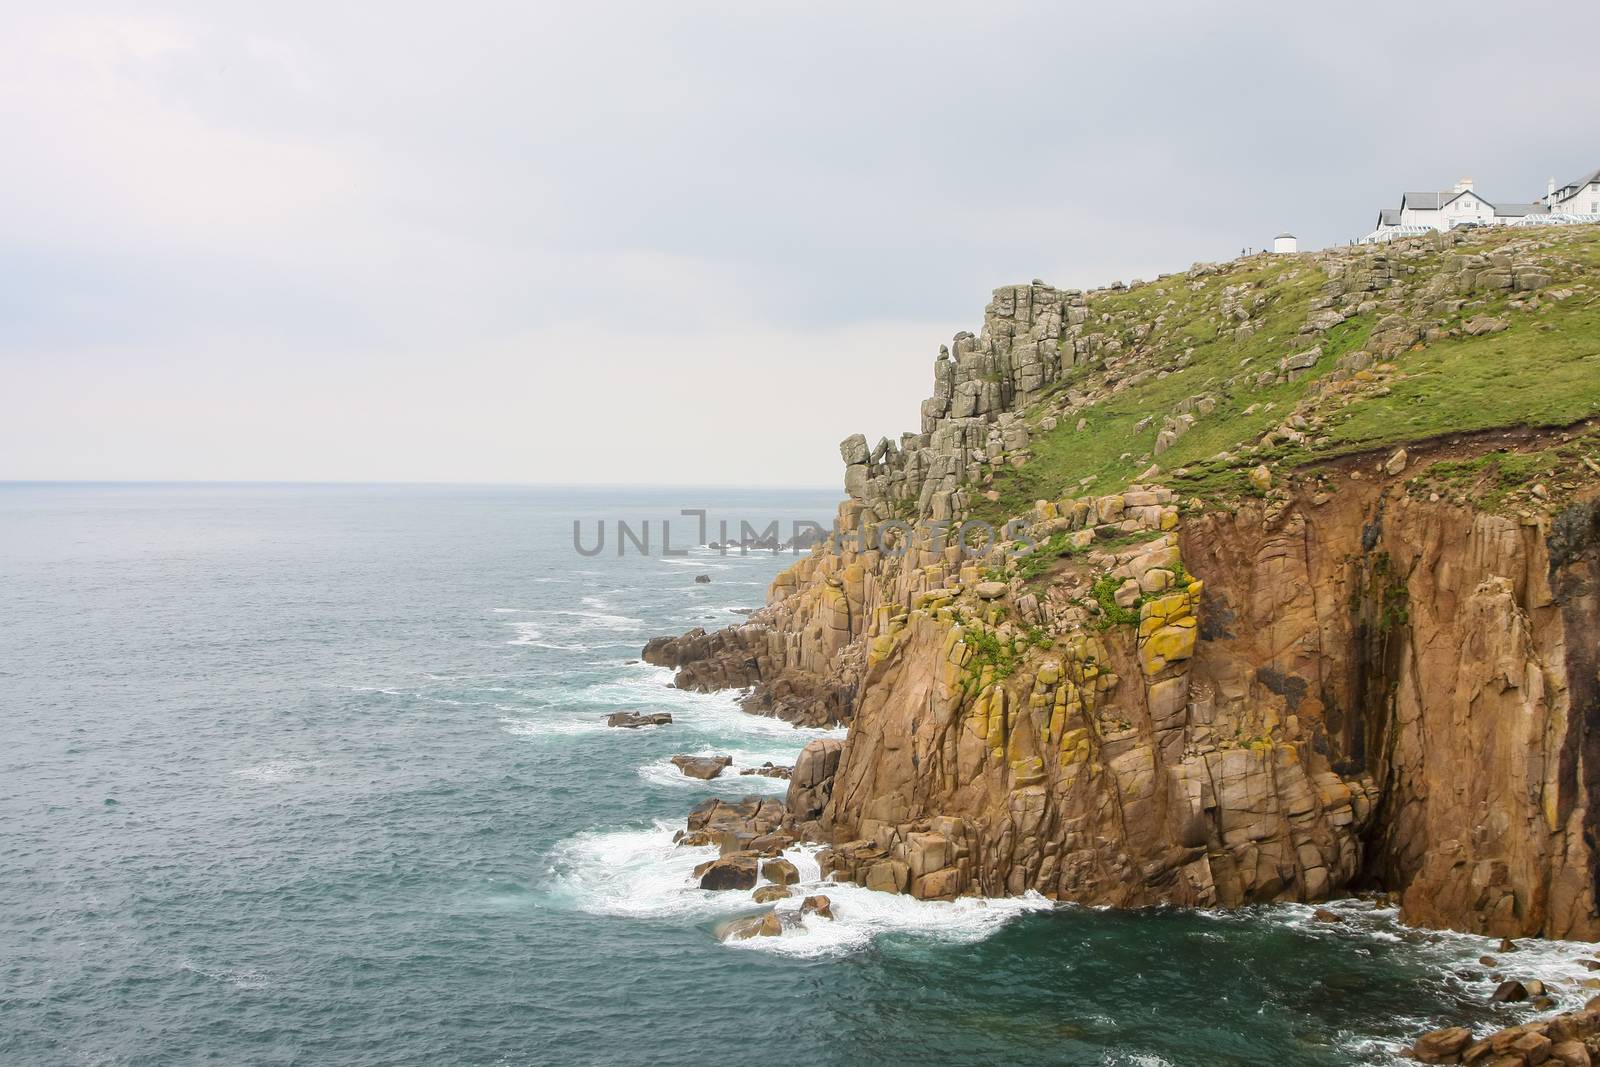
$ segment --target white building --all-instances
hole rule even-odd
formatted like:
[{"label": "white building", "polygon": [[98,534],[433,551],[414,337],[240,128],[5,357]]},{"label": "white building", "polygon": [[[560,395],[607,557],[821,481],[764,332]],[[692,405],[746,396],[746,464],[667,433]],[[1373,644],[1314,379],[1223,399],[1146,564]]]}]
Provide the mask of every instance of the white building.
[{"label": "white building", "polygon": [[1546,196],[1541,201],[1548,211],[1555,213],[1600,215],[1600,169],[1584,177],[1578,178],[1557,189],[1553,177],[1549,182]]},{"label": "white building", "polygon": [[1275,236],[1273,251],[1278,254],[1293,253],[1298,251],[1297,239],[1293,234],[1285,232]]},{"label": "white building", "polygon": [[1404,193],[1399,207],[1380,210],[1375,231],[1360,240],[1364,243],[1424,233],[1430,231],[1446,231],[1459,226],[1481,226],[1513,223],[1528,216],[1548,213],[1551,209],[1543,200],[1527,203],[1495,202],[1489,200],[1476,191],[1472,178],[1463,178],[1449,191]]}]

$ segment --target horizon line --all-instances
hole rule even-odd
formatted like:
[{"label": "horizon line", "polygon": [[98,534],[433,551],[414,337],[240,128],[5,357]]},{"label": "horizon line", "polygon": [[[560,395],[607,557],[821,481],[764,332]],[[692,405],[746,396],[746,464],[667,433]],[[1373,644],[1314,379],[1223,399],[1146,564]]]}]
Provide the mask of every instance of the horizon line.
[{"label": "horizon line", "polygon": [[16,479],[0,478],[0,487],[95,486],[152,486],[371,487],[507,488],[555,489],[721,489],[791,490],[844,493],[842,488],[815,484],[706,483],[672,482],[655,483],[639,482],[550,482],[357,479],[198,479],[144,478]]}]

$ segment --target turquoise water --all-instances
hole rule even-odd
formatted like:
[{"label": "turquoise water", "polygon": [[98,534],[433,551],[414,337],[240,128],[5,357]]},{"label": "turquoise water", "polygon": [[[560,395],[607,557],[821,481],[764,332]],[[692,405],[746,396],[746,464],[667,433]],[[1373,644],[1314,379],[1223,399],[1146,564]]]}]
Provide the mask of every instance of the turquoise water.
[{"label": "turquoise water", "polygon": [[[1518,1018],[1484,1007],[1483,940],[1403,931],[1389,914],[1347,901],[1345,926],[1314,925],[1303,907],[1219,914],[1054,910],[1040,900],[930,904],[834,886],[838,918],[781,938],[723,946],[711,931],[748,898],[693,889],[687,872],[705,853],[671,847],[670,834],[701,795],[783,790],[764,778],[690,783],[665,762],[674,752],[730,752],[741,766],[791,758],[814,733],[739,713],[730,696],[680,694],[635,657],[649,635],[735,622],[787,558],[695,556],[582,557],[572,550],[572,520],[665,518],[688,506],[757,521],[830,518],[834,494],[408,487],[0,486],[0,1064],[695,1064],[711,1059],[772,1063],[1324,1064],[1389,1061],[1384,1043],[1445,1022]],[[1551,945],[1518,955],[1518,975],[1580,975],[1577,946]],[[671,710],[674,726],[639,732],[604,729],[601,715],[622,708]]]}]

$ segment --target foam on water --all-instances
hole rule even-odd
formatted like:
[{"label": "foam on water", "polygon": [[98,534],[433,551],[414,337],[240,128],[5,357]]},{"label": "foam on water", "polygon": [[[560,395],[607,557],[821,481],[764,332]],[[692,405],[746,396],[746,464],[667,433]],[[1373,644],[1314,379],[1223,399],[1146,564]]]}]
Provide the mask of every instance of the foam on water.
[{"label": "foam on water", "polygon": [[652,784],[685,789],[690,788],[736,794],[753,793],[781,794],[787,790],[788,780],[758,775],[742,775],[739,771],[759,767],[768,762],[782,766],[791,765],[799,752],[799,747],[789,750],[771,750],[753,751],[743,749],[703,747],[685,754],[699,756],[728,755],[735,762],[711,780],[701,780],[685,775],[667,756],[638,767],[639,776]]},{"label": "foam on water", "polygon": [[[595,733],[610,729],[602,719],[583,719],[560,717],[520,718],[507,716],[497,720],[505,733],[518,737],[559,737]],[[641,727],[639,731],[657,729],[657,727]],[[618,733],[635,733],[630,730],[618,730]]]},{"label": "foam on water", "polygon": [[[921,901],[906,895],[884,893],[822,879],[814,845],[788,850],[785,854],[801,875],[791,897],[772,906],[786,919],[783,935],[725,942],[726,947],[801,957],[840,955],[861,950],[883,935],[899,935],[965,944],[988,937],[1013,919],[1032,911],[1047,910],[1054,905],[1037,894],[1005,899],[965,898],[953,902]],[[659,820],[651,829],[580,833],[556,848],[552,855],[552,894],[560,903],[592,914],[636,918],[687,918],[707,920],[762,911],[745,891],[702,891],[692,873],[695,866],[718,855],[714,847],[685,847],[672,843],[673,825]],[[799,914],[804,896],[823,893],[831,899],[834,920]]]},{"label": "foam on water", "polygon": [[315,765],[310,761],[293,759],[281,759],[268,761],[257,765],[238,769],[233,772],[236,776],[260,783],[270,783],[293,778],[309,772]]},{"label": "foam on water", "polygon": [[[639,663],[625,666],[616,677],[586,687],[576,695],[580,702],[614,710],[628,708],[668,711],[674,715],[674,724],[721,736],[761,735],[792,740],[796,753],[809,740],[820,737],[844,738],[846,731],[843,727],[823,729],[796,726],[780,719],[744,712],[739,703],[745,694],[741,691],[698,693],[670,686],[674,673],[671,669]],[[572,700],[572,692],[567,690],[552,695]]]}]

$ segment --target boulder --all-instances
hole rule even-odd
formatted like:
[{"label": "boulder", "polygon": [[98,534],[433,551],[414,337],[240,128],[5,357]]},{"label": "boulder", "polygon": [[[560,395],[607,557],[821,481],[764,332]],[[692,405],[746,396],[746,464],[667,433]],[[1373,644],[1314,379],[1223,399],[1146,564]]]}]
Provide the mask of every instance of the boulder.
[{"label": "boulder", "polygon": [[1402,448],[1396,451],[1389,457],[1384,466],[1385,473],[1392,476],[1400,474],[1406,468],[1409,456],[1406,449]]},{"label": "boulder", "polygon": [[893,893],[908,892],[910,881],[910,868],[906,863],[896,860],[883,860],[874,863],[867,869],[863,883],[867,889]]},{"label": "boulder", "polygon": [[825,895],[811,895],[803,899],[800,911],[801,915],[814,914],[821,918],[830,919],[834,918],[831,906],[831,899]]},{"label": "boulder", "polygon": [[1476,316],[1463,323],[1462,329],[1468,336],[1477,336],[1500,332],[1508,328],[1509,323],[1503,319],[1490,316]]},{"label": "boulder", "polygon": [[798,870],[792,862],[783,858],[769,859],[761,868],[761,876],[774,884],[785,886],[798,883],[799,879]]},{"label": "boulder", "polygon": [[696,756],[680,754],[672,757],[671,761],[684,775],[701,780],[710,780],[718,777],[723,770],[732,764],[732,758],[728,756]]},{"label": "boulder", "polygon": [[1264,465],[1259,465],[1246,473],[1250,485],[1258,491],[1264,493],[1272,487],[1272,474],[1270,469]]},{"label": "boulder", "polygon": [[628,711],[609,714],[605,717],[607,726],[631,729],[635,729],[646,726],[658,726],[671,724],[673,720],[670,713],[641,713]]},{"label": "boulder", "polygon": [[1006,583],[998,581],[985,581],[975,586],[975,592],[978,597],[985,600],[992,600],[1005,596],[1009,589]]},{"label": "boulder", "polygon": [[1561,1064],[1565,1067],[1592,1067],[1592,1058],[1587,1048],[1580,1040],[1565,1040],[1553,1044],[1550,1050],[1550,1062]]},{"label": "boulder", "polygon": [[774,911],[768,911],[760,915],[732,920],[719,927],[718,935],[721,940],[740,940],[758,936],[780,936],[783,931],[782,921]]},{"label": "boulder", "polygon": [[1508,980],[1500,983],[1491,995],[1491,1001],[1501,1003],[1521,1002],[1528,999],[1528,992],[1522,982],[1514,980]]},{"label": "boulder", "polygon": [[1414,1057],[1422,1063],[1437,1064],[1457,1062],[1460,1054],[1472,1041],[1472,1031],[1466,1027],[1456,1026],[1431,1031],[1419,1037],[1414,1044],[1412,1050]]},{"label": "boulder", "polygon": [[1510,1043],[1509,1052],[1521,1057],[1522,1062],[1531,1065],[1541,1064],[1550,1058],[1553,1043],[1549,1038],[1537,1032],[1529,1031]]},{"label": "boulder", "polygon": [[707,890],[719,891],[732,890],[748,890],[755,887],[757,879],[757,856],[750,854],[722,857],[706,864],[700,874],[700,888]]},{"label": "boulder", "polygon": [[1321,347],[1315,347],[1304,352],[1285,358],[1282,362],[1281,367],[1285,372],[1301,371],[1313,367],[1320,359],[1323,353]]},{"label": "boulder", "polygon": [[760,886],[753,891],[752,898],[757,903],[769,903],[790,897],[793,892],[784,885],[771,884]]},{"label": "boulder", "polygon": [[1346,921],[1343,916],[1329,909],[1318,907],[1313,913],[1313,920],[1320,923],[1333,924],[1340,924]]},{"label": "boulder", "polygon": [[792,768],[774,764],[769,761],[758,767],[741,769],[738,773],[742,776],[759,776],[783,780],[791,778]]},{"label": "boulder", "polygon": [[694,577],[694,582],[698,584],[709,584],[711,581],[711,576],[708,574],[701,574]]}]

